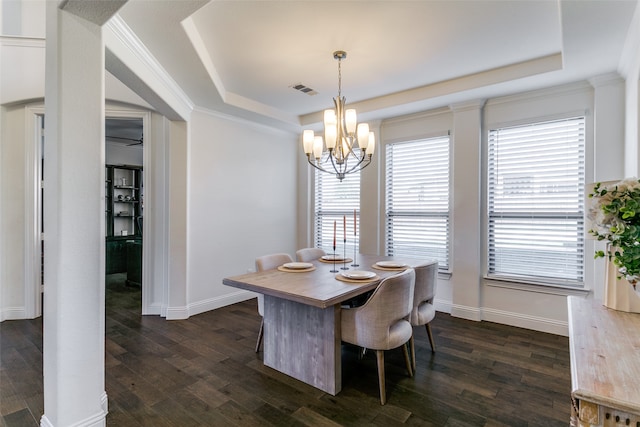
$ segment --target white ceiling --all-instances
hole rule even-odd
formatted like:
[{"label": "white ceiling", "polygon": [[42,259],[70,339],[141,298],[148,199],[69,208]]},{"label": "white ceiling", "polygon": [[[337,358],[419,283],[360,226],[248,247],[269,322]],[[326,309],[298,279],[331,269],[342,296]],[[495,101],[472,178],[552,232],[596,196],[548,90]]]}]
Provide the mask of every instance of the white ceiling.
[{"label": "white ceiling", "polygon": [[107,143],[142,148],[144,140],[143,135],[143,120],[139,118],[108,118],[105,119],[105,138]]},{"label": "white ceiling", "polygon": [[[334,50],[345,50],[349,56],[342,63],[342,95],[367,119],[375,119],[449,105],[453,103],[501,95],[580,80],[616,71],[637,0],[520,0],[340,1],[160,0],[129,0],[120,11],[121,16],[197,107],[234,113],[246,112],[274,124],[292,129],[319,122],[320,111],[331,106],[338,89],[337,61],[332,58]],[[290,87],[300,82],[319,93],[310,97]]]}]

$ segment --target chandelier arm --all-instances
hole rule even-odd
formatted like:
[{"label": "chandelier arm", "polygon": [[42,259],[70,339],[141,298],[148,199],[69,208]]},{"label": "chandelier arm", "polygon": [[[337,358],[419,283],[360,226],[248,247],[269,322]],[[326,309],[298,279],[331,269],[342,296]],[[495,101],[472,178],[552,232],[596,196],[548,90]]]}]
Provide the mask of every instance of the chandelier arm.
[{"label": "chandelier arm", "polygon": [[331,156],[330,154],[329,158],[331,161],[331,163],[335,172],[338,174],[341,173],[341,168],[338,166],[336,164],[334,160],[334,156]]},{"label": "chandelier arm", "polygon": [[[334,160],[334,156],[329,156],[330,159],[336,175],[339,180],[342,181],[348,172],[345,172],[340,164],[337,165]],[[346,167],[346,163],[343,163],[345,166]],[[326,171],[330,174],[331,172]],[[346,162],[346,158],[345,161]]]},{"label": "chandelier arm", "polygon": [[323,172],[330,173],[330,172],[312,162],[311,159],[311,155],[307,155],[307,159],[309,164],[315,168]]},{"label": "chandelier arm", "polygon": [[350,144],[346,144],[349,146],[349,152],[355,157],[359,159],[359,157],[355,152],[353,149],[353,145],[357,140],[359,144],[359,142],[355,136],[351,138]]},{"label": "chandelier arm", "polygon": [[342,137],[348,137],[349,135],[346,129],[345,116],[345,111],[346,99],[343,95],[343,97],[339,98],[339,104],[340,104],[338,117],[339,117],[338,123],[339,125],[339,133],[340,131]]},{"label": "chandelier arm", "polygon": [[[371,155],[368,155],[368,157],[365,153],[362,158],[356,157],[359,161],[352,167],[348,170],[344,173],[347,174],[358,171],[363,169],[371,163]],[[360,165],[366,160],[367,160],[365,164],[361,166]]]}]

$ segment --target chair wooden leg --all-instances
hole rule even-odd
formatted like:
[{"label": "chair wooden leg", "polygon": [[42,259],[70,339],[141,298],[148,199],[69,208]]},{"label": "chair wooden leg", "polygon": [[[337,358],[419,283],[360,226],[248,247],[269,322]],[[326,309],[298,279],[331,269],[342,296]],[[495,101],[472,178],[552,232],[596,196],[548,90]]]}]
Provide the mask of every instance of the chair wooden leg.
[{"label": "chair wooden leg", "polygon": [[402,345],[403,352],[404,354],[405,362],[408,373],[410,377],[413,377],[412,361],[411,360],[409,354],[408,346],[411,346],[412,337],[408,342]]},{"label": "chair wooden leg", "polygon": [[256,353],[259,352],[263,337],[264,323],[264,317],[261,322],[255,350]]},{"label": "chair wooden leg", "polygon": [[416,368],[416,364],[415,349],[415,345],[414,338],[412,335],[409,342],[411,353],[412,369],[415,374]]},{"label": "chair wooden leg", "polygon": [[425,325],[429,340],[432,350],[433,353],[435,353],[435,345],[433,336],[431,328],[430,323],[428,323]]},{"label": "chair wooden leg", "polygon": [[377,358],[377,362],[379,382],[379,389],[381,405],[385,405],[386,401],[385,381],[384,358],[384,350],[377,350],[376,352]]}]

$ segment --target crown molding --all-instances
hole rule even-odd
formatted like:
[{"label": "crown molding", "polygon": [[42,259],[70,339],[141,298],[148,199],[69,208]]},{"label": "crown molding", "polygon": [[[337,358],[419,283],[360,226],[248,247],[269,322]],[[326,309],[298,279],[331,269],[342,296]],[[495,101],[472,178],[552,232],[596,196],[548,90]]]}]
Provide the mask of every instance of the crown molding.
[{"label": "crown molding", "polygon": [[624,80],[621,75],[617,72],[613,72],[593,77],[588,80],[591,85],[596,88],[608,85],[613,85],[617,84],[624,83]]},{"label": "crown molding", "polygon": [[42,48],[46,48],[46,43],[44,38],[25,37],[11,36],[0,36],[0,46],[5,47],[11,46],[16,47],[23,47]]},{"label": "crown molding", "polygon": [[485,105],[485,107],[507,103],[522,101],[528,102],[536,98],[549,98],[555,96],[566,95],[572,93],[579,93],[586,90],[591,91],[593,90],[593,86],[587,81],[578,81],[561,85],[532,90],[504,96],[488,99]]},{"label": "crown molding", "polygon": [[[126,23],[120,15],[115,15],[104,27],[105,31],[109,31],[123,47],[125,47],[142,66],[145,71],[149,72],[160,86],[173,100],[170,104],[178,103],[171,106],[178,111],[187,111],[186,117],[194,108],[194,104],[188,96],[142,42]],[[107,48],[113,47],[106,36],[105,43]],[[117,56],[115,52],[120,50],[115,48],[111,51]]]},{"label": "crown molding", "polygon": [[238,115],[231,114],[198,106],[194,108],[194,112],[198,112],[209,116],[232,122],[237,123],[245,127],[252,128],[258,131],[266,132],[278,135],[296,135],[301,133],[301,129],[292,129],[258,122],[249,118],[242,117]]},{"label": "crown molding", "polygon": [[452,104],[450,106],[451,111],[455,113],[472,110],[478,110],[482,109],[486,102],[486,99],[480,99],[478,100],[473,100]]}]

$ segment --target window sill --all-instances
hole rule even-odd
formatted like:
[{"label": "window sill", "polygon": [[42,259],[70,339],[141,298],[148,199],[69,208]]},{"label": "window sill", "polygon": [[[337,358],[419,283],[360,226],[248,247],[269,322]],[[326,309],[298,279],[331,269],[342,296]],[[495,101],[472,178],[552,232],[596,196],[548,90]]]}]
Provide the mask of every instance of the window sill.
[{"label": "window sill", "polygon": [[438,272],[438,279],[446,280],[450,280],[452,273],[448,271],[447,272],[439,271]]},{"label": "window sill", "polygon": [[585,296],[591,293],[590,289],[572,287],[552,284],[529,283],[496,278],[484,277],[484,283],[486,286],[493,287],[526,291],[530,292],[547,294],[568,296],[570,295]]}]

